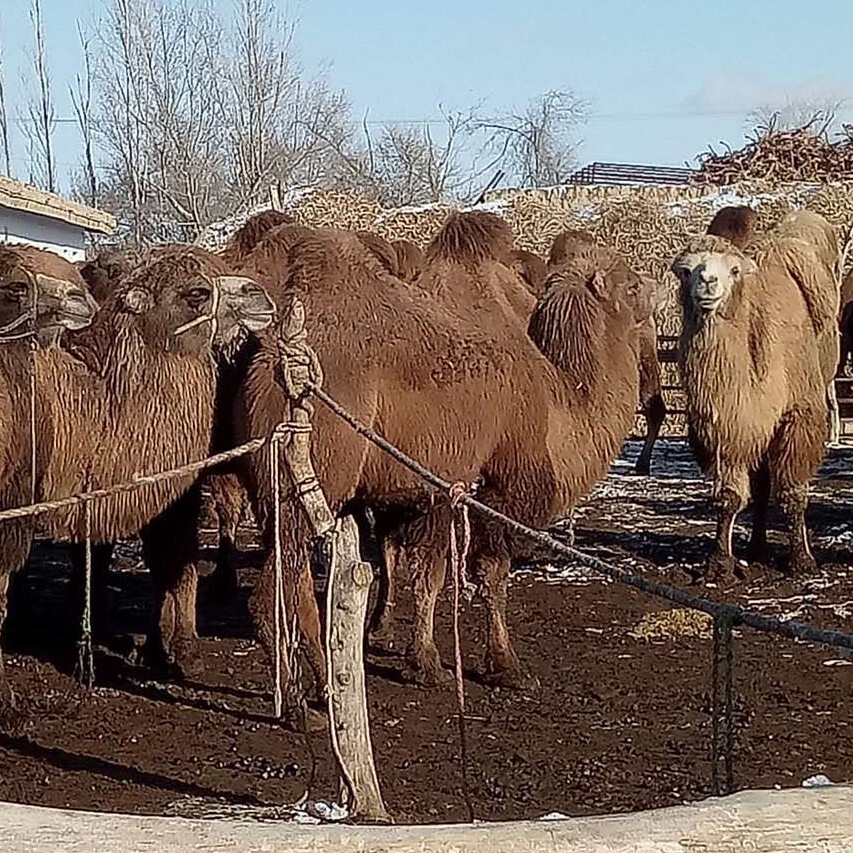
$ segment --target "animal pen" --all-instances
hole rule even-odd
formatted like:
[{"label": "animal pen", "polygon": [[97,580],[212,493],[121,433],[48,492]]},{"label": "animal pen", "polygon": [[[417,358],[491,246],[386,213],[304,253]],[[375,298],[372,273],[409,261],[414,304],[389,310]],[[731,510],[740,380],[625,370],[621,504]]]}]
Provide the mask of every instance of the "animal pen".
[{"label": "animal pen", "polygon": [[[851,634],[817,627],[809,619],[769,613],[747,602],[737,605],[721,602],[715,593],[691,595],[658,575],[653,579],[631,565],[631,559],[606,548],[619,535],[635,535],[625,529],[626,516],[596,528],[605,542],[602,548],[590,537],[576,546],[567,545],[557,532],[534,531],[477,500],[467,484],[449,483],[407,456],[357,420],[324,390],[296,315],[283,341],[284,371],[295,394],[291,418],[271,435],[179,469],[147,473],[114,489],[91,492],[52,503],[0,511],[0,520],[47,512],[60,506],[89,504],[119,490],[129,491],[156,481],[204,469],[241,455],[270,448],[272,482],[286,490],[289,478],[301,485],[300,494],[321,542],[316,551],[328,574],[326,644],[329,661],[329,744],[335,776],[341,780],[349,817],[376,820],[430,820],[532,816],[556,805],[554,791],[538,791],[536,770],[517,747],[489,763],[489,745],[502,737],[519,745],[542,734],[532,716],[565,715],[548,729],[548,737],[558,738],[562,749],[588,714],[601,734],[619,728],[624,737],[619,747],[633,754],[638,768],[630,794],[633,805],[644,800],[637,793],[665,765],[683,761],[682,750],[692,751],[691,783],[647,803],[657,805],[736,790],[741,782],[741,768],[758,755],[755,743],[744,749],[745,731],[766,708],[760,699],[762,689],[771,691],[778,715],[787,707],[792,719],[783,719],[772,736],[784,738],[797,725],[812,726],[807,713],[792,700],[786,703],[784,681],[799,666],[825,652],[841,649],[817,667],[828,674],[843,673],[853,641]],[[381,660],[365,661],[362,639],[372,573],[360,557],[354,526],[335,522],[310,468],[310,401],[331,410],[354,430],[431,484],[439,500],[446,500],[453,507],[452,541],[448,543],[452,570],[452,603],[443,615],[452,638],[455,688],[446,698],[431,694],[423,701],[393,685],[374,697],[366,696],[365,672],[372,678],[383,669]],[[544,625],[547,631],[563,620],[573,619],[569,632],[557,631],[539,676],[562,664],[554,650],[566,658],[591,656],[594,648],[605,658],[607,670],[590,667],[583,677],[593,706],[619,705],[620,720],[609,719],[600,709],[569,702],[563,692],[549,705],[541,684],[516,701],[502,695],[486,699],[479,686],[467,678],[466,644],[476,645],[478,634],[465,620],[464,562],[467,513],[485,515],[537,545],[538,562],[547,566],[564,560],[576,574],[587,569],[578,598],[587,606],[578,613],[568,606]],[[260,680],[233,686],[235,661],[230,658],[218,671],[221,681],[218,699],[192,684],[180,693],[147,683],[131,685],[137,699],[147,699],[163,707],[186,704],[195,716],[189,725],[200,742],[214,725],[199,718],[213,715],[221,725],[244,727],[217,756],[224,766],[204,769],[217,784],[175,781],[165,766],[155,773],[140,772],[123,777],[115,762],[102,758],[88,763],[68,754],[53,757],[33,732],[2,736],[0,749],[18,751],[41,763],[57,759],[81,774],[101,773],[126,784],[128,778],[142,784],[163,784],[175,798],[169,805],[171,813],[192,816],[223,814],[291,817],[299,809],[275,811],[269,801],[296,787],[306,789],[317,783],[318,751],[327,748],[310,742],[302,752],[311,772],[282,760],[243,766],[228,752],[249,740],[271,743],[277,729],[268,714],[258,711],[273,702],[275,713],[282,707],[277,677],[271,691]],[[523,241],[545,240],[548,233],[579,221],[589,227],[589,207],[601,203],[600,235],[625,248],[628,240],[616,230],[656,205],[672,213],[685,232],[706,213],[705,190],[637,194],[620,190],[611,196],[584,189],[565,192],[555,215],[546,194],[491,194],[485,203],[497,206],[509,217],[526,206],[538,224],[519,231]],[[676,711],[658,722],[661,742],[647,754],[629,743],[643,726],[656,729],[655,715],[641,723],[637,696],[623,700],[620,682],[654,659],[678,681],[684,684],[662,700]],[[417,721],[419,750],[440,755],[427,772],[444,796],[455,796],[454,810],[441,811],[433,800],[427,808],[395,805],[406,800],[407,748],[407,725]],[[609,773],[607,762],[596,758],[593,744],[581,767],[565,769],[571,781],[562,790],[583,792],[581,811],[625,809],[627,801],[602,800],[596,784]],[[829,719],[839,733],[847,724],[850,694],[844,682],[817,711],[821,730]],[[662,232],[652,227],[631,239],[632,253],[644,252],[645,268],[661,273],[659,259],[668,257],[660,243]],[[82,624],[81,672],[114,687],[132,688],[129,681],[113,680],[109,664],[93,673],[86,609]],[[307,194],[294,211],[317,225],[327,215],[341,224],[359,221],[356,214],[326,213],[315,194]],[[377,213],[370,226],[414,236],[417,227],[408,212]],[[230,773],[254,778],[225,803],[216,792]],[[276,626],[281,635],[291,632],[277,581]],[[663,313],[664,352],[672,354],[671,313]],[[529,656],[547,646],[541,629],[533,625]],[[235,646],[231,657],[238,663],[253,654],[246,646]],[[749,775],[749,784],[762,784],[769,774],[765,755],[762,773]],[[332,813],[311,802],[313,818],[327,820]],[[521,780],[520,791],[508,793],[502,770],[510,779]],[[792,662],[780,677],[773,667],[788,654]],[[633,612],[633,638],[618,618]],[[660,621],[647,617],[671,614],[660,641]],[[260,780],[284,786],[257,793]],[[604,503],[615,500],[606,483],[599,498]],[[655,611],[652,601],[678,606],[673,610]],[[323,785],[327,791],[335,787],[327,765]],[[557,747],[544,741],[539,760]],[[108,799],[97,791],[90,802],[95,806]],[[276,672],[295,664],[279,657]],[[687,655],[672,658],[672,641]],[[642,596],[619,596],[619,589],[638,591]],[[614,621],[606,612],[618,602],[619,608]],[[53,701],[65,702],[52,682]],[[559,669],[560,677],[571,679],[571,668]],[[386,792],[393,776],[393,807]],[[819,742],[828,750],[834,739],[831,735]],[[568,604],[569,594],[559,593],[560,605]],[[600,587],[593,585],[592,575],[605,579]],[[512,799],[513,807],[501,810],[500,803]],[[684,719],[679,719],[679,702],[684,702]],[[536,613],[545,613],[551,604],[542,604]],[[612,747],[601,752],[615,760]],[[788,204],[773,197],[768,205]],[[690,500],[700,507],[700,499],[691,493]],[[28,683],[38,683],[38,669]],[[139,704],[126,713],[141,713]],[[275,804],[296,802],[295,796]],[[423,794],[423,781],[414,793]],[[78,728],[93,724],[84,719]],[[537,230],[548,216],[548,226]],[[417,703],[413,713],[406,703]]]}]

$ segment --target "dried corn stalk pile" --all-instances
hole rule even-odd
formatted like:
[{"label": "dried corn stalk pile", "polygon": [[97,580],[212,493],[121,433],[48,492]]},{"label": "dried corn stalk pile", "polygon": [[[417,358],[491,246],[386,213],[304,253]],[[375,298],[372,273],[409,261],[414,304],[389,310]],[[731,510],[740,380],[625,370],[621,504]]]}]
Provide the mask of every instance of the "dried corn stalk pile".
[{"label": "dried corn stalk pile", "polygon": [[729,149],[724,153],[717,153],[712,149],[699,156],[700,167],[691,179],[694,184],[718,186],[729,185],[747,180],[759,180],[773,182],[807,182],[828,183],[853,179],[853,137],[847,125],[842,137],[834,142],[829,140],[825,125],[819,129],[814,121],[806,126],[792,130],[778,130],[772,125],[760,128],[746,146],[736,151]]}]

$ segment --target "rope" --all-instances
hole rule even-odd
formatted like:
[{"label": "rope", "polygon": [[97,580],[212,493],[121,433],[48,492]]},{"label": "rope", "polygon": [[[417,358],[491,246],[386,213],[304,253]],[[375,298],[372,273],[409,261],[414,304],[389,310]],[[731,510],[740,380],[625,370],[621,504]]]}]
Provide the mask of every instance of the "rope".
[{"label": "rope", "polygon": [[[500,512],[465,493],[459,499],[460,503],[474,509],[480,514],[500,522],[513,531],[559,554],[573,559],[603,576],[650,595],[670,601],[715,617],[719,614],[731,616],[733,626],[744,625],[759,631],[777,633],[790,638],[849,649],[853,649],[853,635],[830,629],[820,629],[808,624],[792,620],[783,621],[746,610],[738,606],[715,601],[699,596],[691,595],[678,588],[648,580],[567,545],[545,532],[531,528]],[[360,422],[323,390],[312,384],[311,389],[314,396],[354,429],[359,434],[385,451],[438,490],[447,494],[453,485],[409,457],[373,430]]]},{"label": "rope", "polygon": [[90,690],[94,684],[94,659],[92,641],[91,610],[92,564],[90,503],[86,502],[84,506],[85,524],[85,558],[84,601],[83,608],[81,638],[78,644],[78,668],[80,680]]},{"label": "rope", "polygon": [[[719,614],[713,621],[713,650],[711,696],[712,737],[711,742],[711,781],[714,795],[729,794],[734,791],[733,763],[734,741],[733,698],[733,647],[732,620],[727,614]],[[722,741],[725,776],[725,789],[720,786],[719,772],[721,737],[720,727],[721,721],[721,713],[724,731]]]},{"label": "rope", "polygon": [[[473,823],[475,818],[473,805],[470,792],[467,741],[467,733],[465,715],[465,695],[459,622],[460,600],[471,538],[470,524],[467,506],[459,503],[467,490],[464,483],[455,483],[449,490],[451,508],[452,512],[450,522],[450,549],[453,578],[454,602],[453,619],[455,676],[460,742],[460,751],[463,785],[463,792],[469,815],[469,822]],[[463,526],[462,544],[459,548],[456,530],[456,514],[461,515]]]},{"label": "rope", "polygon": [[180,326],[173,332],[173,336],[176,337],[206,322],[211,321],[211,331],[210,342],[213,343],[217,330],[217,314],[220,302],[220,288],[217,282],[211,279],[202,273],[201,276],[211,287],[212,298],[210,311]]},{"label": "rope", "polygon": [[282,653],[281,649],[282,631],[282,623],[287,627],[286,613],[283,597],[283,563],[281,543],[281,494],[280,471],[280,447],[282,438],[278,432],[274,432],[270,441],[270,473],[273,489],[274,565],[274,649],[273,653],[274,667],[274,712],[277,719],[281,719],[283,708],[282,673]]},{"label": "rope", "polygon": [[[213,467],[256,451],[265,445],[269,439],[263,438],[252,440],[232,449],[180,467],[147,475],[140,475],[132,481],[63,498],[0,511],[0,521],[35,516],[61,509],[81,505],[93,500],[109,497],[117,494],[128,493],[148,485],[153,485]],[[301,425],[295,424],[293,430],[302,430]]]}]

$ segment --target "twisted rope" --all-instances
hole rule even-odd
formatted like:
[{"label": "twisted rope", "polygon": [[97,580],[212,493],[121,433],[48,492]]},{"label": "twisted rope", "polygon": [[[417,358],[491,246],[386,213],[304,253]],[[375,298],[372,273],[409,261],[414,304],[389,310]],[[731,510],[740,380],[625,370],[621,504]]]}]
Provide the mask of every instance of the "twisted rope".
[{"label": "twisted rope", "polygon": [[174,479],[204,470],[259,450],[268,442],[267,438],[252,440],[230,450],[175,468],[147,475],[140,475],[132,481],[67,497],[4,510],[0,511],[0,521],[36,516],[57,510],[86,504],[91,501],[109,497],[114,495],[132,492],[143,487]]},{"label": "twisted rope", "polygon": [[[469,822],[474,822],[474,811],[470,792],[468,766],[467,733],[465,714],[465,695],[459,622],[460,601],[471,539],[471,531],[467,505],[459,503],[468,490],[463,482],[452,484],[449,493],[451,510],[450,529],[450,549],[453,579],[454,600],[453,621],[454,645],[454,664],[460,740],[460,753],[463,782],[463,792],[469,815]],[[456,516],[460,514],[463,526],[462,544],[460,549],[456,529]]]},{"label": "twisted rope", "polygon": [[[274,567],[274,600],[273,604],[274,620],[274,712],[277,719],[281,719],[283,708],[282,671],[282,624],[287,629],[287,620],[283,589],[283,562],[281,542],[281,496],[280,453],[283,436],[277,429],[270,439],[270,473],[273,489]],[[290,649],[290,639],[288,635],[288,649]]]},{"label": "twisted rope", "polygon": [[91,532],[91,503],[87,502],[84,506],[85,522],[85,559],[84,602],[82,620],[81,638],[78,644],[78,665],[79,679],[87,688],[91,689],[94,683],[94,660],[92,640],[91,609],[92,567]]},{"label": "twisted rope", "polygon": [[[729,614],[719,614],[714,618],[713,629],[713,650],[711,696],[711,718],[712,728],[711,751],[711,774],[712,790],[715,795],[730,794],[734,789],[733,766],[734,738],[733,707],[733,622]],[[720,785],[719,768],[721,747],[722,747],[725,776],[725,789]],[[721,714],[724,731],[721,739]]]}]

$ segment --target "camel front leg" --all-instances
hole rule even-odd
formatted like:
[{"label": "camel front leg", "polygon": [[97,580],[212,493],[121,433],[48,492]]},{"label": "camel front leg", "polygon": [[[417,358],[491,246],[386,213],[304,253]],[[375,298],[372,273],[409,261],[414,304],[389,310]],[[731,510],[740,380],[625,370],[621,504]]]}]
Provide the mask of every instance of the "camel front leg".
[{"label": "camel front leg", "polygon": [[650,472],[650,466],[653,449],[667,414],[667,409],[661,393],[655,393],[644,408],[644,414],[647,427],[643,447],[635,465],[635,470],[637,474],[648,476]]},{"label": "camel front leg", "polygon": [[201,506],[201,488],[196,483],[191,489],[159,514],[140,533],[144,561],[150,572],[155,595],[154,623],[149,632],[145,655],[153,665],[165,669],[166,673],[178,678],[184,677],[197,652],[196,610],[198,582],[198,542],[197,529]]},{"label": "camel front leg", "polygon": [[736,568],[737,564],[733,551],[733,534],[735,519],[745,503],[743,496],[729,486],[723,486],[717,498],[717,522],[715,546],[708,560],[705,575],[706,580],[716,583],[723,583],[736,580],[737,576]]},{"label": "camel front leg", "polygon": [[[28,557],[32,540],[31,519],[0,521],[0,553],[3,557],[3,564],[0,568],[0,635],[1,635],[8,611],[8,590],[13,574],[24,566]],[[6,674],[3,654],[0,648],[0,724],[7,715],[13,712],[16,704],[14,694]]]}]

